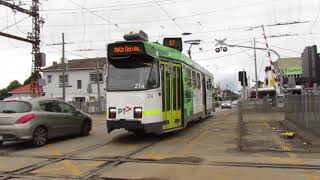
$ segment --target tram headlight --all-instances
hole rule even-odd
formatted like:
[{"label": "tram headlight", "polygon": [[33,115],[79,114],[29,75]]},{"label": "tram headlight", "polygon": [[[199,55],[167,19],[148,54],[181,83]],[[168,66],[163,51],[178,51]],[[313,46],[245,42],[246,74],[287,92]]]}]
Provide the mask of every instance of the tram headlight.
[{"label": "tram headlight", "polygon": [[135,107],[134,110],[134,118],[142,118],[142,107]]},{"label": "tram headlight", "polygon": [[116,112],[117,112],[115,107],[110,107],[109,110],[109,118],[113,119],[116,118]]}]

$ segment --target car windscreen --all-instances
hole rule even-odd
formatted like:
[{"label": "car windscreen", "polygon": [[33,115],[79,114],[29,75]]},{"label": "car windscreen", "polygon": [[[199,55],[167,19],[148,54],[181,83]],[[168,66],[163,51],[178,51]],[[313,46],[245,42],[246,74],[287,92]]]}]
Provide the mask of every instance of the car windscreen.
[{"label": "car windscreen", "polygon": [[133,57],[122,59],[110,59],[108,67],[108,79],[107,90],[138,90],[151,89],[159,87],[159,63],[155,61],[151,58],[147,58],[143,56],[141,57]]},{"label": "car windscreen", "polygon": [[19,113],[30,112],[32,108],[31,109],[31,104],[27,102],[19,101],[0,101],[0,113]]}]

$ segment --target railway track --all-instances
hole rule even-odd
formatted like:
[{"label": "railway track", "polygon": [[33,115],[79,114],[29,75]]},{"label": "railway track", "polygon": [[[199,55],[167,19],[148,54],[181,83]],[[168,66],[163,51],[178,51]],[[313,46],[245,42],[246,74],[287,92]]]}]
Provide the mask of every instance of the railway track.
[{"label": "railway track", "polygon": [[[61,178],[68,179],[89,179],[100,173],[102,171],[104,171],[118,165],[118,164],[122,163],[133,155],[134,155],[152,146],[161,141],[161,137],[157,137],[152,141],[130,152],[125,154],[118,158],[106,158],[105,160],[106,162],[95,168],[91,170],[83,176],[79,177],[75,176],[71,176],[57,175],[58,176],[46,175],[32,174],[31,172],[49,165],[60,162],[64,160],[82,160],[73,156],[82,153],[91,151],[103,146],[109,145],[117,141],[116,139],[113,139],[104,143],[100,143],[82,148],[62,155],[48,156],[27,156],[21,155],[17,156],[17,155],[11,157],[20,157],[41,158],[45,158],[46,160],[24,167],[10,172],[0,174],[0,180],[4,180],[14,178],[42,178],[63,179]],[[5,157],[10,157],[11,155],[9,154]],[[92,160],[96,160],[93,157]]]}]

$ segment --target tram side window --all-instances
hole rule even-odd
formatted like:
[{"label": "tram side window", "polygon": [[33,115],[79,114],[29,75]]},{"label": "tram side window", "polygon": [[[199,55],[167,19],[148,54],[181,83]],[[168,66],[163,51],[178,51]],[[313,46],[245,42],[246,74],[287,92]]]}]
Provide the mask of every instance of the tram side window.
[{"label": "tram side window", "polygon": [[191,69],[187,67],[186,68],[186,74],[187,80],[186,78],[187,82],[187,87],[190,88],[191,86]]},{"label": "tram side window", "polygon": [[164,82],[165,84],[164,79],[165,74],[164,70],[164,66],[162,63],[160,66],[161,76],[162,90],[162,110],[164,113],[165,109],[165,91],[164,86],[165,88]]},{"label": "tram side window", "polygon": [[173,94],[172,94],[173,96],[172,101],[173,99],[172,105],[173,103],[173,110],[176,110],[177,108],[177,102],[176,104],[177,100],[177,92],[176,94],[177,90],[177,83],[176,85],[177,78],[176,76],[177,68],[175,65],[173,68],[172,78]]},{"label": "tram side window", "polygon": [[201,74],[197,73],[197,88],[200,89],[201,89],[201,82],[200,75]]},{"label": "tram side window", "polygon": [[180,71],[180,67],[177,67],[177,83],[178,97],[178,101],[177,99],[178,103],[178,110],[182,109],[181,108],[181,87],[180,83],[181,83]]},{"label": "tram side window", "polygon": [[196,87],[196,83],[197,85],[196,80],[196,72],[194,71],[192,71],[192,85],[195,90]]},{"label": "tram side window", "polygon": [[212,91],[212,82],[210,78],[208,83],[209,87],[209,90]]}]

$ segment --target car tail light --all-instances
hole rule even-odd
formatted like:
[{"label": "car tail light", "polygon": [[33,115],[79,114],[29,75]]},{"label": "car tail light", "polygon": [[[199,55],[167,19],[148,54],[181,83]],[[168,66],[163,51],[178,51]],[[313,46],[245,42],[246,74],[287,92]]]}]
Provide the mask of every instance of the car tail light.
[{"label": "car tail light", "polygon": [[28,114],[26,115],[25,115],[21,117],[17,120],[15,124],[24,124],[36,118],[37,116],[34,114]]},{"label": "car tail light", "polygon": [[140,107],[135,107],[134,110],[134,118],[142,118],[142,108]]},{"label": "car tail light", "polygon": [[109,110],[109,118],[113,119],[116,118],[116,108],[112,107],[110,107]]}]

